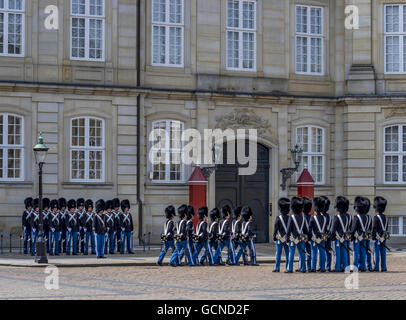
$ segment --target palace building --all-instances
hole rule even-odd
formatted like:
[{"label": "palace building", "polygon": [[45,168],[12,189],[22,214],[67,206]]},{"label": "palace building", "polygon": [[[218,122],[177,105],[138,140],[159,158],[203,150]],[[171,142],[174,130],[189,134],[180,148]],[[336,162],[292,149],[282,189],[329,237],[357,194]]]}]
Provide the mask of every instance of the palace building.
[{"label": "palace building", "polygon": [[[358,194],[372,198],[380,194],[388,199],[389,230],[393,241],[403,242],[406,237],[406,3],[392,0],[49,0],[0,0],[0,233],[20,230],[24,199],[38,194],[37,167],[32,149],[41,131],[50,149],[44,167],[44,194],[49,198],[129,198],[135,227],[135,239],[150,231],[153,242],[158,244],[164,221],[164,209],[169,203],[177,206],[189,201],[188,179],[194,167],[177,164],[152,165],[148,156],[152,147],[148,137],[154,128],[169,132],[161,150],[169,160],[180,156],[182,143],[171,130],[229,128],[258,129],[258,169],[253,176],[238,176],[238,165],[222,165],[209,177],[207,200],[209,208],[226,203],[235,205],[249,204],[253,209],[258,242],[271,242],[278,197],[297,195],[297,174],[287,181],[286,191],[281,189],[281,169],[294,166],[290,151],[298,143],[304,148],[300,172],[305,165],[315,179],[315,195],[328,195],[332,202],[337,195],[344,195],[352,201]],[[346,28],[346,6],[357,6],[359,17],[359,29]],[[46,20],[53,13],[58,19]]]}]

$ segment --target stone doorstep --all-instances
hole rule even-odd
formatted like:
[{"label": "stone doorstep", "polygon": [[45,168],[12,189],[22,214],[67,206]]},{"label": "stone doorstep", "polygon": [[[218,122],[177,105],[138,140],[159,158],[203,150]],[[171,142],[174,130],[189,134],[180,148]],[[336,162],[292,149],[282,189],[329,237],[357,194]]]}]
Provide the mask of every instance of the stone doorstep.
[{"label": "stone doorstep", "polygon": [[[157,266],[156,262],[158,258],[154,257],[155,258],[139,258],[117,259],[111,259],[107,258],[102,260],[95,258],[90,259],[86,258],[67,259],[58,259],[61,261],[53,261],[50,258],[48,264],[41,264],[35,263],[33,259],[0,259],[0,266],[17,267],[44,267],[52,265],[52,266],[69,268],[70,267],[111,267],[134,266]],[[275,256],[270,256],[266,257],[257,257],[257,262],[260,264],[270,264],[275,263]],[[167,257],[164,261],[164,267],[169,263],[169,259]],[[295,262],[299,262],[297,258],[295,258]],[[285,262],[283,258],[280,263]]]}]

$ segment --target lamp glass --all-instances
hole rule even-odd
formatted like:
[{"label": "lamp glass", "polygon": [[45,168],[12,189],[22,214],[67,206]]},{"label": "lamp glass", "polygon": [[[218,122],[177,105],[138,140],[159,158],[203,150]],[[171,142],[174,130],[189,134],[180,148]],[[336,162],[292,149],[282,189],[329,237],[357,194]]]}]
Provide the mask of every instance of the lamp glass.
[{"label": "lamp glass", "polygon": [[44,163],[47,155],[47,151],[49,150],[45,149],[47,150],[41,149],[43,150],[34,150],[36,161],[37,164],[42,163]]}]

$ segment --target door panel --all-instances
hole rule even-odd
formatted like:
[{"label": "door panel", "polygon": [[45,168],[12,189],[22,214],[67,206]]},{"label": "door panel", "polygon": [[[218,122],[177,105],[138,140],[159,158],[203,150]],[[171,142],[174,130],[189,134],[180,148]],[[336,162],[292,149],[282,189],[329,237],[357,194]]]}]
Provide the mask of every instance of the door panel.
[{"label": "door panel", "polygon": [[[229,165],[225,164],[217,166],[216,175],[216,203],[218,208],[228,203],[233,209],[238,206],[249,205],[253,212],[253,225],[257,235],[256,242],[269,242],[269,217],[268,213],[269,193],[269,150],[264,146],[258,143],[257,147],[258,155],[257,170],[255,174],[248,176],[242,176],[238,175],[238,171],[239,165]],[[227,159],[227,153],[226,146],[223,147],[224,152],[223,157]],[[246,150],[248,150],[248,143],[246,143]]]}]

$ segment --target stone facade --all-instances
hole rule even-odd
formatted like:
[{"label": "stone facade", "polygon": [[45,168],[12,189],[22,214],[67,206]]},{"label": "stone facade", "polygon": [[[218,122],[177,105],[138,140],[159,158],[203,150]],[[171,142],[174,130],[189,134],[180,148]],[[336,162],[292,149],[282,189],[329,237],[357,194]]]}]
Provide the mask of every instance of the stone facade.
[{"label": "stone facade", "polygon": [[[302,126],[318,126],[325,130],[324,184],[316,185],[315,193],[328,195],[331,199],[342,194],[353,200],[356,195],[368,196],[383,195],[389,199],[388,216],[405,216],[406,184],[385,184],[383,174],[383,127],[393,124],[406,124],[406,97],[402,93],[406,88],[406,74],[386,74],[384,68],[384,4],[399,2],[388,0],[308,0],[256,0],[256,71],[227,70],[226,37],[227,0],[184,0],[183,67],[157,66],[152,63],[152,29],[151,25],[152,1],[141,0],[140,39],[137,39],[137,0],[105,0],[105,58],[103,62],[70,60],[70,0],[26,0],[25,17],[25,57],[0,56],[0,113],[12,113],[24,116],[25,131],[24,182],[0,181],[0,233],[19,225],[24,197],[35,194],[38,186],[35,161],[32,151],[39,131],[43,131],[45,143],[51,148],[44,169],[44,194],[50,198],[62,196],[68,198],[81,196],[92,199],[117,197],[131,199],[136,239],[138,235],[138,220],[142,222],[141,233],[151,232],[153,241],[157,243],[163,224],[163,208],[169,204],[179,205],[188,201],[188,187],[186,181],[176,184],[157,184],[150,181],[149,148],[148,137],[154,120],[171,119],[183,121],[186,128],[204,129],[222,127],[225,120],[231,126],[239,121],[231,114],[250,113],[261,129],[258,141],[270,149],[269,201],[274,204],[269,229],[271,233],[277,210],[277,198],[285,195],[292,196],[297,192],[293,176],[286,191],[280,190],[281,177],[279,169],[292,166],[289,149],[294,146],[296,128]],[[103,183],[76,183],[69,180],[69,153],[70,119],[77,116],[96,116],[105,120],[105,178]],[[323,75],[295,74],[295,4],[323,7]],[[346,5],[358,5],[360,17],[360,29],[347,31],[344,26]],[[46,16],[43,9],[50,4],[59,6],[59,30],[47,30],[43,22]],[[142,220],[138,217],[137,194],[137,165],[141,165],[140,198],[143,203]],[[215,173],[208,183],[208,206],[215,206]],[[192,169],[186,167],[184,173],[187,181]],[[141,135],[139,147],[136,142],[138,129]],[[137,72],[142,83],[137,86]],[[141,66],[137,69],[137,52]],[[137,164],[137,151],[142,159]]]}]

